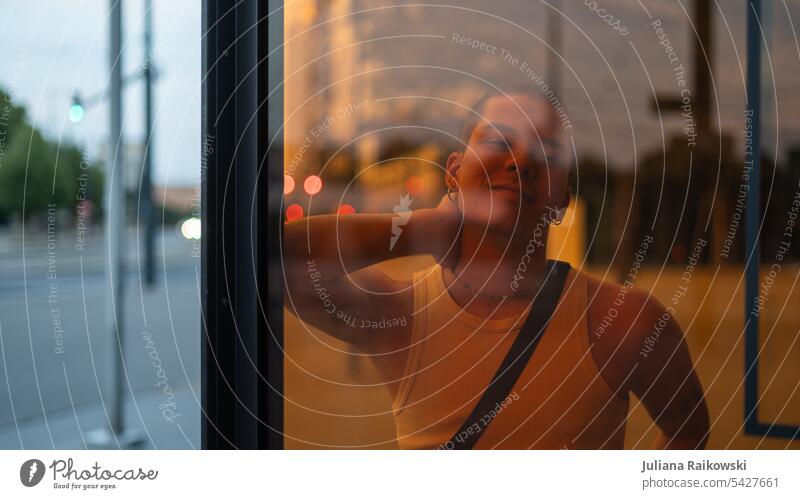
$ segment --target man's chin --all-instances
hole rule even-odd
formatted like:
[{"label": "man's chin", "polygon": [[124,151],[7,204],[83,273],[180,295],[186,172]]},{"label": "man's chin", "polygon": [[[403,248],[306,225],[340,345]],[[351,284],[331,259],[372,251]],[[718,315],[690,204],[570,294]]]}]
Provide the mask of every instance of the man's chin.
[{"label": "man's chin", "polygon": [[472,224],[484,231],[510,236],[519,235],[529,235],[535,227],[544,217],[541,208],[526,202],[521,203],[516,202],[508,202],[504,203],[493,203],[491,207],[484,210],[478,209],[474,211],[474,216],[468,215],[465,220],[468,224],[471,219]]},{"label": "man's chin", "polygon": [[524,216],[517,216],[519,210],[514,210],[513,214],[501,217],[491,217],[488,223],[488,231],[497,234],[501,234],[505,236],[512,237],[525,232],[526,222]]},{"label": "man's chin", "polygon": [[495,232],[501,232],[516,237],[530,238],[534,232],[541,234],[543,230],[550,225],[550,218],[546,213],[536,207],[530,206],[515,207],[504,217],[496,217],[492,216],[488,226]]}]

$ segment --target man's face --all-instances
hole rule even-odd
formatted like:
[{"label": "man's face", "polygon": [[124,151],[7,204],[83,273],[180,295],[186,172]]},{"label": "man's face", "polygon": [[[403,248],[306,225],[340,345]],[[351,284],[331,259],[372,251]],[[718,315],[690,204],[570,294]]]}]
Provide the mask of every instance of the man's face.
[{"label": "man's face", "polygon": [[453,153],[448,160],[449,180],[459,192],[459,205],[466,223],[480,224],[486,230],[510,234],[525,232],[529,225],[533,225],[568,201],[567,186],[567,158],[554,112],[546,102],[524,95],[492,96],[478,112],[482,114],[478,119],[463,153]]}]

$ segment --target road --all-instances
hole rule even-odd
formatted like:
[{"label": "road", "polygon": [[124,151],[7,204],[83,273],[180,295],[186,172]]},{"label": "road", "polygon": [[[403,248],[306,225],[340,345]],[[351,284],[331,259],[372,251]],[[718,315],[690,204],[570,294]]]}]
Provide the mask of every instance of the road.
[{"label": "road", "polygon": [[[50,244],[42,235],[26,238],[23,253],[22,239],[0,234],[0,393],[0,432],[27,422],[54,418],[66,411],[71,414],[74,408],[98,403],[102,394],[107,397],[111,375],[113,350],[117,345],[113,330],[108,327],[110,303],[106,277],[104,273],[106,248],[101,234],[95,234],[81,251],[76,250],[74,240],[64,236]],[[163,420],[171,423],[180,422],[181,417],[198,419],[198,407],[177,407],[172,393],[200,384],[200,303],[199,284],[200,260],[196,254],[196,245],[169,229],[155,239],[159,260],[157,284],[151,289],[143,287],[139,277],[136,233],[129,233],[125,302],[123,313],[126,385],[133,393],[138,413],[160,413]]]}]

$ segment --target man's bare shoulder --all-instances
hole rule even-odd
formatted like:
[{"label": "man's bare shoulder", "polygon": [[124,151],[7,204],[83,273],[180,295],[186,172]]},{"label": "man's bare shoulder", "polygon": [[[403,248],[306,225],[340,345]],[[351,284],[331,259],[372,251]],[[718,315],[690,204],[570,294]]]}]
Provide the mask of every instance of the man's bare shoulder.
[{"label": "man's bare shoulder", "polygon": [[703,448],[708,438],[709,418],[701,383],[694,369],[690,353],[685,341],[683,332],[671,312],[649,293],[631,286],[590,279],[588,285],[590,334],[592,346],[592,354],[604,378],[612,388],[625,395],[632,393],[640,400],[665,437],[659,445],[665,448]]},{"label": "man's bare shoulder", "polygon": [[641,352],[659,320],[668,316],[664,307],[652,294],[628,284],[624,285],[587,276],[587,289],[589,338],[594,358],[605,378],[613,386],[628,386],[628,376],[641,356]]}]

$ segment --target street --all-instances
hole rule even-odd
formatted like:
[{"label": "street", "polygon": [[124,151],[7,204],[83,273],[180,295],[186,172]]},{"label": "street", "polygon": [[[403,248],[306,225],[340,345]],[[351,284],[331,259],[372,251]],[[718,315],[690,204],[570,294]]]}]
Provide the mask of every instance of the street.
[{"label": "street", "polygon": [[[50,431],[48,421],[66,416],[77,421],[81,408],[92,408],[109,404],[113,348],[117,348],[113,330],[108,329],[112,305],[104,272],[105,250],[102,237],[96,234],[81,253],[76,252],[74,243],[65,238],[50,246],[42,237],[26,239],[24,267],[20,242],[12,243],[5,237],[0,252],[0,433],[14,433],[14,439],[0,441],[4,447],[17,439],[15,428],[29,424],[41,424],[52,442],[58,437]],[[200,307],[199,283],[200,259],[192,254],[196,246],[169,228],[156,237],[157,283],[150,290],[140,280],[136,233],[131,232],[128,237],[125,307],[123,315],[125,360],[123,383],[135,417],[127,416],[126,427],[143,427],[153,416],[162,430],[180,435],[188,424],[192,431],[169,446],[199,447]],[[80,446],[80,433],[76,426],[69,438]],[[95,429],[83,427],[83,432]]]}]

